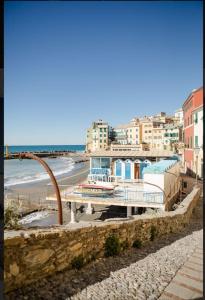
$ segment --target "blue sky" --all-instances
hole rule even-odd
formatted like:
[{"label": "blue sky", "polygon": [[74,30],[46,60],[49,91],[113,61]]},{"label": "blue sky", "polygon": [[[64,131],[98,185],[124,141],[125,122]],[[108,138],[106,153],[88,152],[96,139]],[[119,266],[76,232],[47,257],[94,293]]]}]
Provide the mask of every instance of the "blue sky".
[{"label": "blue sky", "polygon": [[132,117],[149,115],[164,111],[170,114],[180,107],[192,89],[202,86],[202,3],[198,1],[177,2],[173,1],[131,2],[103,2],[24,1],[7,1],[5,5],[5,101],[5,144],[13,145],[44,144],[85,144],[86,129],[90,126],[91,122],[100,118],[108,122],[112,126],[128,122]]}]

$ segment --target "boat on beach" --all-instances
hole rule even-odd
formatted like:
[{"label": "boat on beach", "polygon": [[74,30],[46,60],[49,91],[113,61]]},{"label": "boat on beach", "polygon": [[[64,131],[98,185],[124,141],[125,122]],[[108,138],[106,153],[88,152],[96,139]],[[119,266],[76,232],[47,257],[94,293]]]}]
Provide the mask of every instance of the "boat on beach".
[{"label": "boat on beach", "polygon": [[90,196],[100,196],[113,195],[114,191],[114,187],[111,186],[99,185],[92,183],[94,184],[87,183],[89,184],[81,184],[75,187],[74,189],[74,193],[76,194],[80,194]]}]

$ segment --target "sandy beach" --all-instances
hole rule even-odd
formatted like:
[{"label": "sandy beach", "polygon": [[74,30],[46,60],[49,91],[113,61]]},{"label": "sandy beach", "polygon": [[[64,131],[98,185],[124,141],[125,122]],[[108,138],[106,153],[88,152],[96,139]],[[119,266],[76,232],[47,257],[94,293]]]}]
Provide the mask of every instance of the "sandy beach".
[{"label": "sandy beach", "polygon": [[[35,207],[40,202],[44,202],[48,194],[54,193],[53,187],[49,178],[41,181],[26,183],[10,186],[5,188],[4,192],[5,204],[7,204],[8,200],[20,200],[22,203],[22,208],[28,201],[32,207],[32,203]],[[68,173],[63,174],[57,177],[56,177],[59,187],[60,191],[64,190],[68,186],[75,185],[86,180],[87,176],[89,172],[89,160],[84,162],[76,163],[73,169]],[[74,161],[78,161],[80,158],[85,159],[85,157],[77,156],[76,155],[73,157]]]}]

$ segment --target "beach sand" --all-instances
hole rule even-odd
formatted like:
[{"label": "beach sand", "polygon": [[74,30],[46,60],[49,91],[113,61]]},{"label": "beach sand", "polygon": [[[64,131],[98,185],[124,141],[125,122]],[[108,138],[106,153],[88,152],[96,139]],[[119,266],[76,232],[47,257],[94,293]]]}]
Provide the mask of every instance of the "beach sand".
[{"label": "beach sand", "polygon": [[[28,223],[23,224],[23,227],[46,227],[54,225],[58,225],[58,221],[57,202],[51,201],[51,206],[48,200],[45,199],[47,195],[54,194],[54,190],[49,179],[41,181],[13,186],[9,188],[5,191],[8,195],[8,199],[13,198],[17,199],[17,198],[21,199],[22,206],[21,210],[24,215],[30,214],[26,216]],[[89,215],[85,213],[85,209],[86,205],[78,203],[76,206],[77,208],[77,213],[76,218],[78,222],[84,222],[95,221],[99,222],[109,218],[120,217],[126,216],[126,212],[125,208],[121,207],[117,207],[98,205],[93,205],[94,210],[93,214]],[[68,174],[61,175],[60,177],[56,178],[61,192],[69,188],[70,187],[86,181],[89,173],[89,161],[85,162],[76,164],[74,169]],[[63,203],[63,218],[64,224],[68,224],[70,221],[70,211],[66,204],[67,203]],[[40,212],[32,213],[34,211],[41,210],[43,207],[44,213]],[[79,159],[79,157],[75,157],[75,159]],[[49,209],[53,206],[53,210]]]}]

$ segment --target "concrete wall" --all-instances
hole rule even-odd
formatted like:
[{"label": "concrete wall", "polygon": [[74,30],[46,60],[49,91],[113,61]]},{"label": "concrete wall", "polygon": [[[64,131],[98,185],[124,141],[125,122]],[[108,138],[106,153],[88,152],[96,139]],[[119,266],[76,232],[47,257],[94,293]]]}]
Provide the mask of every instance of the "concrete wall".
[{"label": "concrete wall", "polygon": [[192,192],[187,196],[176,211],[166,212],[158,216],[149,215],[145,217],[142,215],[135,216],[132,220],[126,221],[113,222],[105,223],[73,230],[69,229],[65,226],[48,229],[20,231],[13,232],[11,231],[6,231],[4,237],[4,258],[5,292],[15,289],[61,270],[71,267],[71,260],[75,257],[81,254],[85,257],[85,260],[89,260],[94,253],[98,257],[104,256],[104,246],[106,238],[111,234],[116,234],[119,238],[121,242],[127,240],[130,246],[136,239],[140,239],[144,243],[150,240],[150,230],[151,226],[155,226],[157,230],[157,235],[161,236],[168,233],[180,231],[189,221],[194,207],[195,207],[200,196],[200,189],[194,188]]},{"label": "concrete wall", "polygon": [[[175,194],[179,191],[180,185],[180,176],[179,178],[180,172],[180,163],[178,162],[173,166],[166,172],[162,174],[153,174],[145,173],[144,176],[144,181],[147,182],[154,184],[160,187],[165,193],[168,198],[166,199],[168,200],[174,197]],[[157,191],[161,191],[160,189]]]}]

